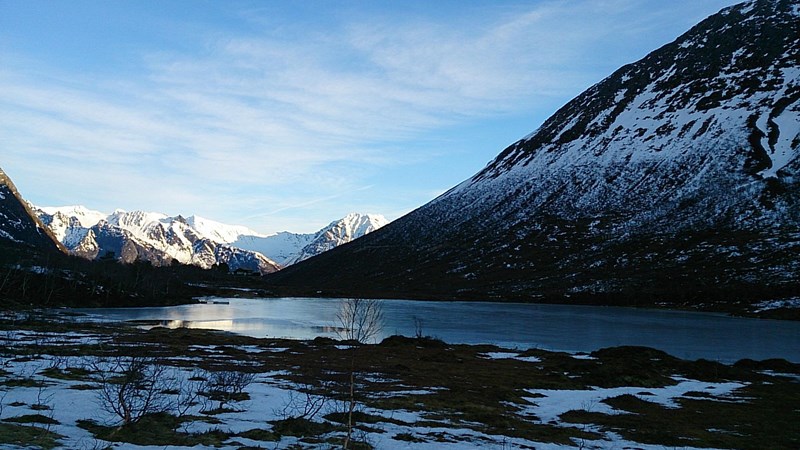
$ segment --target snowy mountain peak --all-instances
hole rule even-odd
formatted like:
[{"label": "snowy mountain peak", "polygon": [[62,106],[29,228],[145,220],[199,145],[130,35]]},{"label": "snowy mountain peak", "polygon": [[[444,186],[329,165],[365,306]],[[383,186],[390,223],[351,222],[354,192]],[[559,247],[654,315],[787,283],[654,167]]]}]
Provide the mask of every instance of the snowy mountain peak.
[{"label": "snowy mountain peak", "polygon": [[317,232],[309,242],[294,258],[289,261],[287,265],[296,263],[317,255],[354,240],[370,233],[386,225],[388,222],[382,215],[370,214],[350,213],[342,219],[332,222],[328,226]]},{"label": "snowy mountain peak", "polygon": [[60,214],[67,218],[73,218],[77,219],[81,226],[88,228],[102,220],[106,219],[109,215],[98,211],[91,210],[81,205],[71,205],[73,206],[53,207],[42,207],[41,210],[50,215]]},{"label": "snowy mountain peak", "polygon": [[[482,192],[501,190],[510,185],[527,186],[536,192],[527,206],[564,216],[616,212],[637,216],[640,223],[652,223],[655,215],[674,214],[672,207],[694,205],[695,215],[681,207],[682,214],[703,217],[708,210],[729,211],[716,217],[720,220],[734,216],[740,221],[764,220],[766,215],[773,215],[778,208],[734,210],[748,204],[753,194],[771,204],[775,196],[775,186],[765,181],[770,178],[781,184],[792,182],[789,176],[800,155],[800,76],[796,1],[759,1],[727,8],[692,28],[689,32],[635,63],[626,65],[561,108],[534,133],[507,148],[480,173],[443,197],[458,196],[479,187]],[[720,191],[729,194],[720,199]]]},{"label": "snowy mountain peak", "polygon": [[144,229],[155,224],[155,223],[168,222],[172,220],[167,215],[160,213],[140,211],[140,210],[128,212],[120,209],[117,209],[109,216],[106,219],[109,223],[126,228],[139,229]]},{"label": "snowy mountain peak", "polygon": [[382,215],[351,213],[343,218],[332,222],[327,226],[315,233],[307,234],[300,234],[284,232],[269,236],[242,235],[235,241],[231,245],[260,252],[272,258],[284,267],[294,264],[351,241],[378,229],[389,223]]},{"label": "snowy mountain peak", "polygon": [[337,221],[332,222],[327,229],[341,229],[344,236],[359,237],[378,229],[389,223],[385,216],[374,214],[363,214],[354,212]]},{"label": "snowy mountain peak", "polygon": [[217,235],[208,236],[194,229],[189,220],[180,215],[172,217],[159,213],[140,211],[129,212],[118,209],[108,216],[82,207],[38,208],[37,214],[71,253],[90,259],[112,256],[125,263],[144,259],[155,265],[170,264],[174,261],[184,264],[191,264],[206,268],[225,263],[231,270],[245,269],[266,274],[279,269],[279,265],[265,256],[252,251],[236,248],[214,239]]}]

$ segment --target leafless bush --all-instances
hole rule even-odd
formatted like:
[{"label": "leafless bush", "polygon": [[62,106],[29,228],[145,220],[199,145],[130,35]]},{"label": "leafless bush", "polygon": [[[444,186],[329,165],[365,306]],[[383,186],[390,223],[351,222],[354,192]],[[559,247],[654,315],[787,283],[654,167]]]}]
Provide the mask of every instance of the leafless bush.
[{"label": "leafless bush", "polygon": [[200,404],[201,398],[207,389],[208,383],[208,375],[206,371],[197,370],[188,377],[178,377],[175,382],[173,393],[175,396],[174,404],[177,417],[183,417],[187,415],[192,408]]},{"label": "leafless bush", "polygon": [[316,388],[311,385],[305,385],[295,392],[295,390],[289,391],[288,398],[281,410],[275,411],[284,419],[291,418],[295,418],[311,420],[324,409],[329,399],[325,395],[315,394]]},{"label": "leafless bush", "polygon": [[97,373],[100,388],[98,392],[100,404],[103,410],[117,416],[123,424],[129,424],[137,422],[144,416],[151,413],[164,412],[170,409],[170,398],[163,393],[174,389],[174,378],[166,376],[168,367],[153,358],[138,356],[123,357],[123,356],[94,361],[91,365],[92,370]]},{"label": "leafless bush", "polygon": [[70,360],[69,356],[63,355],[54,354],[50,355],[48,368],[55,370],[61,370],[67,368],[69,360]]},{"label": "leafless bush", "polygon": [[211,400],[219,402],[218,409],[222,409],[229,403],[242,400],[247,397],[243,390],[255,380],[255,374],[251,373],[229,370],[210,372],[203,392],[202,394]]},{"label": "leafless bush", "polygon": [[[47,385],[44,383],[40,383],[37,388],[37,399],[35,404],[31,405],[31,409],[38,411],[41,413],[45,413],[48,418],[52,420],[55,414],[52,403],[54,394],[47,391]],[[45,424],[45,429],[50,430],[52,424],[49,422]]]},{"label": "leafless bush", "polygon": [[4,391],[0,391],[0,420],[3,416],[6,396],[8,395],[8,391],[2,390]]},{"label": "leafless bush", "polygon": [[383,329],[384,321],[384,317],[381,304],[379,300],[371,299],[350,298],[341,300],[337,314],[337,321],[340,329],[339,338],[351,341],[355,341],[361,343],[368,343],[378,337]]},{"label": "leafless bush", "polygon": [[[342,449],[363,448],[375,448],[370,441],[369,431],[361,427],[356,426],[356,417],[367,415],[363,404],[353,403],[348,399],[342,400],[335,400],[331,401],[325,417],[331,421],[345,425],[347,429],[346,435],[342,443]],[[380,428],[379,424],[369,423],[369,430],[376,431],[376,427]]]}]

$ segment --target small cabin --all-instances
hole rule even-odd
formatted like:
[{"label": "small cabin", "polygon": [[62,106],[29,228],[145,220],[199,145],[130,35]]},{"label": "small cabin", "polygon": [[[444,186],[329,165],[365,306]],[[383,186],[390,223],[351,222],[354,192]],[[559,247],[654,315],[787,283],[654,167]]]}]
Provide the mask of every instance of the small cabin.
[{"label": "small cabin", "polygon": [[255,276],[259,275],[258,272],[249,269],[243,268],[237,268],[237,269],[233,271],[233,274],[237,276]]}]

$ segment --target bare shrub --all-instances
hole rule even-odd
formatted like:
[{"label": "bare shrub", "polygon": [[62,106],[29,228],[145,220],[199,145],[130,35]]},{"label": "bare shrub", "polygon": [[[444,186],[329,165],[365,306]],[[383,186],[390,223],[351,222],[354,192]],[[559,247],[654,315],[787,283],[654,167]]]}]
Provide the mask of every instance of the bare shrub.
[{"label": "bare shrub", "polygon": [[167,366],[152,358],[140,356],[118,357],[96,360],[91,365],[92,370],[96,372],[100,387],[98,394],[101,408],[107,412],[116,415],[124,425],[138,422],[144,415],[168,411],[171,405],[169,396],[163,393],[174,389],[174,379],[167,376]]},{"label": "bare shrub", "polygon": [[417,338],[421,338],[425,337],[423,330],[423,319],[415,315],[412,317],[414,325],[415,333],[415,337]]},{"label": "bare shrub", "polygon": [[297,391],[293,390],[289,392],[287,401],[284,404],[282,410],[275,411],[284,419],[290,418],[311,420],[324,409],[329,399],[324,395],[315,394],[315,387],[311,385],[305,385]]},{"label": "bare shrub", "polygon": [[218,402],[218,409],[223,409],[226,404],[246,399],[247,395],[243,390],[255,380],[255,373],[251,373],[229,370],[222,371],[210,372],[202,394],[211,400]]},{"label": "bare shrub", "polygon": [[353,341],[364,344],[374,340],[379,336],[383,328],[384,322],[384,317],[381,304],[379,300],[371,299],[349,298],[341,300],[336,318],[339,326],[339,337],[349,341]]},{"label": "bare shrub", "polygon": [[173,392],[175,396],[174,403],[177,417],[186,417],[192,408],[200,404],[201,397],[207,389],[208,381],[208,375],[207,371],[195,370],[190,377],[178,377],[175,382]]}]

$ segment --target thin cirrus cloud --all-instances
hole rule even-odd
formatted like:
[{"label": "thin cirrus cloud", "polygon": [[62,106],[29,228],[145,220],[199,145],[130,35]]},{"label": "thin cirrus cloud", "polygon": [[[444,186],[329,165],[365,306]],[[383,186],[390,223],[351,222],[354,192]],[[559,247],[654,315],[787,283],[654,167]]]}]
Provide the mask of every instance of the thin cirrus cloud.
[{"label": "thin cirrus cloud", "polygon": [[[470,150],[447,148],[447,130],[493,118],[519,114],[537,114],[526,133],[552,111],[530,106],[568,99],[618,65],[644,55],[650,48],[631,45],[644,33],[665,29],[681,31],[727,2],[701,8],[687,1],[678,9],[633,0],[608,0],[485,5],[447,21],[411,14],[398,18],[377,14],[355,14],[318,29],[303,30],[281,27],[281,32],[242,26],[241,30],[205,29],[180,48],[147,48],[129,56],[139,59],[138,71],[76,73],[10,52],[1,55],[8,63],[0,72],[0,127],[9,155],[3,157],[29,180],[37,176],[75,180],[75,187],[62,185],[60,194],[102,209],[110,205],[188,214],[198,212],[220,221],[239,222],[263,231],[290,228],[306,232],[364,204],[387,211],[408,211],[430,199],[409,192],[442,192],[454,182],[434,174],[444,160]],[[395,193],[375,182],[403,171],[432,171],[427,184]],[[45,189],[31,183],[34,200],[59,201]],[[509,142],[499,142],[497,148],[476,150],[484,162]],[[480,167],[466,167],[454,180],[464,179]],[[298,216],[285,218],[292,209]]]}]

